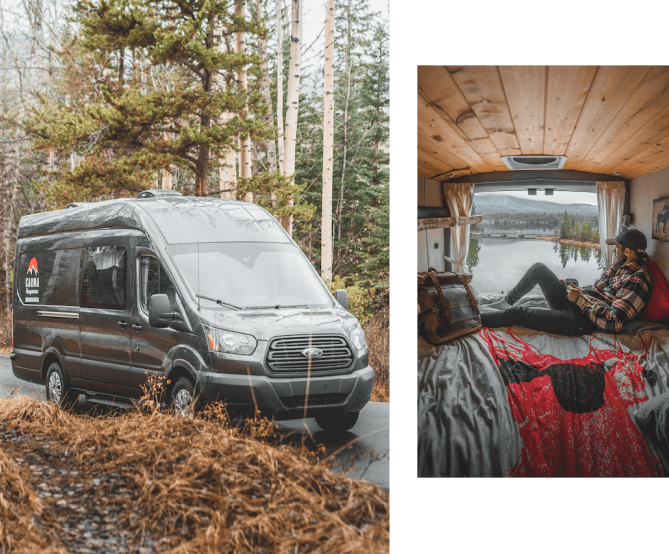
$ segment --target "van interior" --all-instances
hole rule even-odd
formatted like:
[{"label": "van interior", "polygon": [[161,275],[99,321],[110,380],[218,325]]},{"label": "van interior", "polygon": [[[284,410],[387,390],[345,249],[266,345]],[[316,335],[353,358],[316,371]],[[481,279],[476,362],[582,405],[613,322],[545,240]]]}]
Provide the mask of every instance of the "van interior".
[{"label": "van interior", "polygon": [[[653,303],[664,302],[669,274],[669,235],[662,223],[669,219],[669,74],[667,66],[419,66],[417,85],[418,271],[465,271],[470,225],[482,219],[471,215],[472,192],[521,191],[549,197],[556,191],[591,192],[597,194],[602,256],[607,265],[613,263],[612,248],[603,242],[629,227],[641,230],[648,239],[647,253],[660,271],[653,278]],[[418,336],[419,398],[419,476],[529,475],[662,475],[669,471],[669,440],[650,413],[669,413],[669,342],[668,309],[662,318],[651,321],[637,316],[620,334],[600,333],[572,339],[520,328],[486,329],[438,348]],[[529,267],[531,260],[517,260]]]}]

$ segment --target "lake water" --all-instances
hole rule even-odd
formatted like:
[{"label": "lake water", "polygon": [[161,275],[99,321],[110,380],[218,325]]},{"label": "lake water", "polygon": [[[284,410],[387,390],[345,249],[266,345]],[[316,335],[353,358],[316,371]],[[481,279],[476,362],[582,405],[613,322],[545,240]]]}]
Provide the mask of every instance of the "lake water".
[{"label": "lake water", "polygon": [[[601,275],[603,268],[600,249],[540,240],[506,239],[484,238],[470,240],[470,270],[473,276],[472,283],[479,292],[496,293],[506,293],[517,284],[526,271],[533,263],[542,262],[552,270],[560,279],[569,278],[576,278],[581,286],[592,284]],[[541,288],[537,287],[529,294],[541,294]]]}]

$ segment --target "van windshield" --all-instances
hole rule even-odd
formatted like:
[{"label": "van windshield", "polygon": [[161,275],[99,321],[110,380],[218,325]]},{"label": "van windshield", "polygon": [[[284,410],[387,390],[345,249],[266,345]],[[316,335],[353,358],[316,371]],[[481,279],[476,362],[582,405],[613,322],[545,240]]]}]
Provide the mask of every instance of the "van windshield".
[{"label": "van windshield", "polygon": [[267,243],[202,243],[194,244],[169,245],[167,249],[175,264],[195,295],[199,296],[203,307],[234,306],[242,309],[303,307],[316,308],[327,308],[333,305],[331,298],[321,280],[299,249],[291,244]]}]

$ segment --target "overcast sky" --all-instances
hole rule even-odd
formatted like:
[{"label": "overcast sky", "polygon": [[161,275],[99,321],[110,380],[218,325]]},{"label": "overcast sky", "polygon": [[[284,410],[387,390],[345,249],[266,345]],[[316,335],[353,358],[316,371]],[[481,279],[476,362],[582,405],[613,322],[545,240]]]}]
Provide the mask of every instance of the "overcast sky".
[{"label": "overcast sky", "polygon": [[[317,2],[305,2],[302,8],[302,16],[304,20],[302,23],[302,44],[309,46],[316,38],[320,32],[325,30],[325,12],[326,0],[320,0]],[[381,16],[387,23],[388,19],[388,0],[369,0],[369,6],[373,12],[381,12]],[[272,32],[276,34],[276,27],[272,27],[272,24],[276,25],[276,21],[269,23]],[[325,45],[325,32],[320,36],[323,40],[323,48]],[[335,14],[339,7],[337,2],[335,2]],[[289,6],[289,2],[283,5]]]},{"label": "overcast sky", "polygon": [[555,191],[552,196],[547,196],[541,191],[537,191],[537,196],[529,195],[524,191],[501,191],[503,192],[476,193],[481,196],[488,195],[505,195],[519,197],[529,200],[540,200],[553,202],[563,204],[579,203],[584,204],[597,205],[597,198],[595,193],[579,192]]},{"label": "overcast sky", "polygon": [[[318,52],[319,56],[323,57],[324,47],[324,39],[325,16],[326,0],[321,0],[320,2],[312,3],[305,3],[303,9],[303,44],[306,49],[316,40],[314,47]],[[382,18],[389,21],[389,0],[369,0],[369,5],[372,12],[380,12]],[[276,32],[274,28],[271,32]],[[311,54],[307,52],[307,57]],[[337,5],[334,10],[337,11]]]}]

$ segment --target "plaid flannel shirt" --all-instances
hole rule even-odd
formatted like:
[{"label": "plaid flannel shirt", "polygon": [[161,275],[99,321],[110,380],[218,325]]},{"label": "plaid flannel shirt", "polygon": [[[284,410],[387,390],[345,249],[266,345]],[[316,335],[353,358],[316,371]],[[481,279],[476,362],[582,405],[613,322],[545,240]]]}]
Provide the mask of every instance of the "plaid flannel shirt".
[{"label": "plaid flannel shirt", "polygon": [[633,262],[623,265],[617,262],[604,271],[602,275],[593,286],[583,287],[581,296],[577,299],[576,304],[589,318],[595,325],[604,330],[612,332],[619,332],[626,323],[643,311],[650,297],[652,286],[652,281],[646,265]]}]

